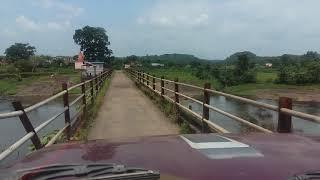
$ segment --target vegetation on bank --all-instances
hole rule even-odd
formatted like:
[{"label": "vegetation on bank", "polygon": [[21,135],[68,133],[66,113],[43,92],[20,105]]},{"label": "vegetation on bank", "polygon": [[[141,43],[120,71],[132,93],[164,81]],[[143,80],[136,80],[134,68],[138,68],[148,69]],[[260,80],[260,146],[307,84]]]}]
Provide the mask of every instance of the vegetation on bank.
[{"label": "vegetation on bank", "polygon": [[[174,80],[175,78],[179,78],[179,81],[202,86],[206,82],[210,82],[213,88],[230,93],[238,95],[250,96],[254,96],[261,90],[282,90],[287,89],[301,91],[305,90],[318,92],[320,89],[320,60],[320,56],[317,52],[309,51],[303,55],[291,55],[285,54],[281,56],[271,57],[260,57],[250,52],[240,52],[232,55],[224,60],[218,61],[208,61],[199,59],[193,56],[189,56],[185,62],[182,57],[187,56],[178,54],[155,56],[130,56],[123,58],[119,58],[111,63],[117,67],[120,67],[124,64],[130,64],[134,68],[155,75],[159,77],[163,76],[168,79]],[[157,63],[162,65],[155,66],[151,63]]]}]

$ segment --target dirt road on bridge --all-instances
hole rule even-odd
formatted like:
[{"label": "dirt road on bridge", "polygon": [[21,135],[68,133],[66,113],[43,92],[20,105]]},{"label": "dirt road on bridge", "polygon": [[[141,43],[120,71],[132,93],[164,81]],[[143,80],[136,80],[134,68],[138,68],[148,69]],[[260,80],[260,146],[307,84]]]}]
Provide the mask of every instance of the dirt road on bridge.
[{"label": "dirt road on bridge", "polygon": [[148,97],[135,86],[134,82],[129,79],[122,71],[116,71],[111,81],[109,89],[104,98],[104,102],[100,109],[93,126],[90,130],[88,140],[99,139],[118,140],[124,138],[158,135],[178,134],[179,130],[177,126],[168,119]]}]

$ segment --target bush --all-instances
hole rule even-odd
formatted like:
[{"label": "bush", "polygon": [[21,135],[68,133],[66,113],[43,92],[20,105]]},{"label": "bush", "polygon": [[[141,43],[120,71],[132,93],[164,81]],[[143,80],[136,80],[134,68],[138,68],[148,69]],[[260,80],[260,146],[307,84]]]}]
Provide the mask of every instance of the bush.
[{"label": "bush", "polygon": [[20,72],[31,72],[33,68],[33,66],[31,62],[27,60],[19,60],[15,62],[14,65],[17,69],[18,68]]}]

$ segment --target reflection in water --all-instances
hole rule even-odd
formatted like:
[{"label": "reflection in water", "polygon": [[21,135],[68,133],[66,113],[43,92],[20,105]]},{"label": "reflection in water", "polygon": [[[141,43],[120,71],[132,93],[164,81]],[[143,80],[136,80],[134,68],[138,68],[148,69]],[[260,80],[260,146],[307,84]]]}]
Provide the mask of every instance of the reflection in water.
[{"label": "reflection in water", "polygon": [[[247,120],[253,123],[268,129],[275,131],[277,126],[278,113],[274,111],[266,109],[259,108],[252,105],[241,102],[222,96],[210,96],[210,105],[218,108],[237,116]],[[211,110],[210,111],[210,121],[214,122],[219,125],[234,133],[246,132],[251,131],[255,130],[245,125],[225,116]],[[293,117],[293,128],[295,132],[301,132],[307,134],[320,134],[320,124],[300,119],[300,118]],[[298,111],[307,113],[315,115],[320,115],[320,103],[312,102],[306,102],[302,103],[293,103],[293,109]],[[186,100],[182,101],[185,106],[193,108],[192,110],[202,115],[202,106],[197,103]],[[274,105],[277,105],[277,102],[273,100],[262,99],[258,99],[257,101],[266,103]]]}]

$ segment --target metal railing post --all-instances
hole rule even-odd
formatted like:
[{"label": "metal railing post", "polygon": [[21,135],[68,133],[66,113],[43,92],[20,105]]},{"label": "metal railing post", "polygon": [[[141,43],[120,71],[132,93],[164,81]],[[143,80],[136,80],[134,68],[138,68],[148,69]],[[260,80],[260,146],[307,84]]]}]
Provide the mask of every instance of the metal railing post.
[{"label": "metal railing post", "polygon": [[[210,120],[209,119],[209,108],[204,105],[206,104],[210,105],[210,95],[208,91],[206,91],[206,89],[210,89],[211,88],[211,84],[209,83],[205,83],[204,86],[203,97],[204,95],[203,100],[203,110],[202,119]],[[205,121],[202,120],[202,131],[203,133],[207,133],[210,132],[210,129],[208,125]]]},{"label": "metal railing post", "polygon": [[155,76],[154,74],[152,78],[153,85],[153,89],[155,92]]},{"label": "metal railing post", "polygon": [[65,124],[69,124],[66,130],[66,136],[68,140],[70,140],[71,134],[71,124],[70,113],[69,109],[70,109],[69,105],[69,101],[68,90],[67,83],[63,83],[62,85],[62,89],[63,91],[66,90],[66,92],[63,96],[63,100],[64,108],[68,107],[67,108],[67,111],[66,109],[64,113],[65,117]]},{"label": "metal railing post", "polygon": [[164,77],[162,75],[161,77],[161,96],[165,95],[164,94],[164,79],[163,81]]},{"label": "metal railing post", "polygon": [[175,100],[175,108],[176,118],[176,122],[178,122],[178,124],[181,124],[179,116],[180,112],[179,111],[179,104],[178,106],[179,102],[179,95],[177,94],[179,91],[179,85],[177,84],[178,80],[178,78],[177,78],[173,81],[175,82],[174,84]]},{"label": "metal railing post", "polygon": [[27,133],[32,132],[35,134],[31,137],[31,140],[36,149],[41,149],[42,147],[41,141],[40,140],[36,132],[35,131],[33,126],[24,110],[23,106],[22,106],[21,102],[17,101],[12,102],[12,104],[16,111],[22,110],[23,114],[19,116],[19,118],[25,129]]},{"label": "metal railing post", "polygon": [[292,109],[292,99],[287,97],[279,97],[279,103],[278,120],[278,124],[277,131],[280,133],[288,133],[292,132],[292,119],[291,115],[286,114],[280,111],[281,108]]}]

